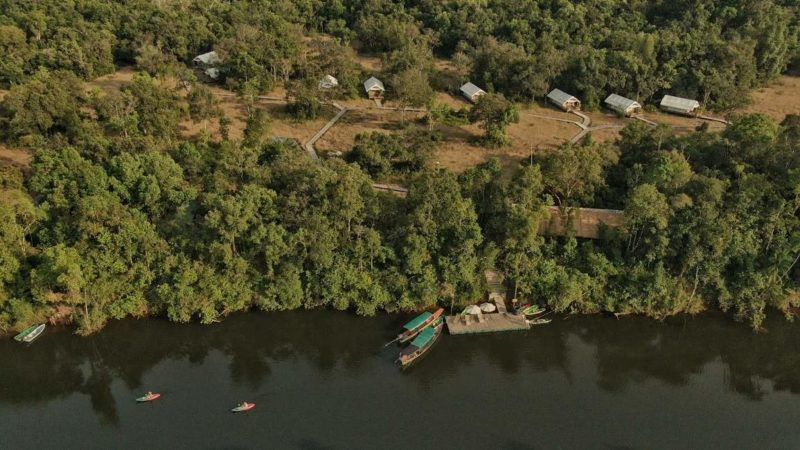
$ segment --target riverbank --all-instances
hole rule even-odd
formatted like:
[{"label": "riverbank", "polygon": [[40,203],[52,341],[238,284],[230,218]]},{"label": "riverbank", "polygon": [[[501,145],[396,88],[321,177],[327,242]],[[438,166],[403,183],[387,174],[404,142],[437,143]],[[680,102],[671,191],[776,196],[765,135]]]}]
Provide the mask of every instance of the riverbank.
[{"label": "riverbank", "polygon": [[[173,322],[163,315],[146,316],[138,318],[128,318],[120,320],[110,320],[100,329],[88,335],[83,335],[76,333],[77,329],[72,318],[62,316],[57,321],[47,321],[48,327],[46,334],[56,330],[60,333],[69,332],[85,338],[89,338],[120,322],[157,321],[177,327],[188,326],[195,326],[212,328],[231,319],[243,315],[277,315],[290,313],[295,314],[315,314],[326,313],[345,314],[364,320],[373,320],[379,323],[389,317],[412,317],[418,313],[413,311],[398,314],[394,313],[380,312],[373,317],[360,316],[352,312],[335,311],[321,308],[311,310],[293,311],[265,312],[253,308],[252,310],[236,312],[212,324],[201,324],[197,321],[188,323]],[[758,331],[769,332],[768,324],[761,330],[751,330],[746,324],[735,321],[731,315],[717,311],[704,311],[696,314],[681,314],[654,318],[641,314],[617,314],[606,312],[588,314],[584,313],[550,315],[549,317],[558,320],[583,319],[589,318],[608,319],[614,319],[620,322],[628,320],[643,320],[651,322],[655,325],[677,321],[695,320],[699,318],[710,317],[720,320],[728,320],[733,325],[749,329],[754,333]],[[784,319],[785,315],[782,311],[771,310],[767,316],[772,324],[783,321],[790,324],[795,323]],[[0,331],[0,341],[10,340],[20,331],[14,330]],[[795,308],[790,314],[800,315],[800,308]],[[397,328],[401,325],[402,319],[397,319]]]}]

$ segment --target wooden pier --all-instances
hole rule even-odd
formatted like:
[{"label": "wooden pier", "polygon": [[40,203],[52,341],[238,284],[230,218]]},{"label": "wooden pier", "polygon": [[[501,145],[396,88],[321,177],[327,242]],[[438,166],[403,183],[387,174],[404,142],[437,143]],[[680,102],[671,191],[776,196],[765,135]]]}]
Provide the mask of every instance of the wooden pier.
[{"label": "wooden pier", "polygon": [[482,314],[480,320],[475,316],[446,316],[445,320],[450,334],[455,335],[485,333],[528,330],[529,326],[523,316],[506,313],[492,313],[490,314]]},{"label": "wooden pier", "polygon": [[[485,333],[508,331],[528,330],[529,326],[524,316],[508,313],[504,299],[505,295],[501,293],[496,289],[492,289],[489,295],[489,299],[494,302],[497,308],[497,313],[486,313],[475,315],[464,315],[446,316],[445,319],[450,335]],[[491,287],[493,279],[487,273],[487,278]]]}]

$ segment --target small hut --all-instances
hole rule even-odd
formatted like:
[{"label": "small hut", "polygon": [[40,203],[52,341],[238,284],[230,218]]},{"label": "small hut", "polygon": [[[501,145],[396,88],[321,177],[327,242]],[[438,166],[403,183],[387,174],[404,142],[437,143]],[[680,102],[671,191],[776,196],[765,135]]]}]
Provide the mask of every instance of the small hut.
[{"label": "small hut", "polygon": [[221,59],[215,51],[211,51],[197,56],[193,59],[193,63],[197,66],[213,66],[217,64],[221,63]]},{"label": "small hut", "polygon": [[556,106],[565,111],[581,110],[581,102],[577,98],[558,89],[553,89],[547,96],[548,101],[549,101]]},{"label": "small hut", "polygon": [[665,95],[660,102],[660,108],[664,111],[676,114],[691,116],[696,115],[696,110],[700,107],[700,103],[696,100],[688,99],[667,95]]},{"label": "small hut", "polygon": [[329,89],[333,89],[339,85],[338,80],[334,77],[330,75],[326,75],[319,81],[318,85],[319,89],[324,90]]},{"label": "small hut", "polygon": [[373,99],[378,99],[382,97],[385,90],[383,83],[379,79],[372,77],[364,82],[364,87],[367,94],[368,98]]},{"label": "small hut", "polygon": [[471,82],[468,82],[460,87],[460,91],[469,101],[473,103],[477,103],[479,97],[486,94],[486,92]]},{"label": "small hut", "polygon": [[642,107],[638,102],[621,96],[616,94],[612,94],[606,98],[604,102],[608,108],[624,116],[629,117],[635,114],[642,112]]}]

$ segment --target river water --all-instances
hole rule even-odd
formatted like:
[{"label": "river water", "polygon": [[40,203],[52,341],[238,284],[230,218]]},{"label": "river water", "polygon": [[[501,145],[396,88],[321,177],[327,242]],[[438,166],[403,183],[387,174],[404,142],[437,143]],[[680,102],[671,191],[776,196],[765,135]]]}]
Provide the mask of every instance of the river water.
[{"label": "river water", "polygon": [[[800,326],[775,317],[767,321],[768,332],[757,334],[728,318],[716,316],[681,318],[662,323],[639,318],[559,317],[550,324],[525,332],[477,336],[443,336],[429,354],[409,371],[401,372],[392,364],[398,349],[381,347],[408,317],[386,316],[359,318],[345,313],[303,311],[271,314],[254,313],[237,315],[213,326],[178,325],[159,320],[131,320],[113,323],[96,335],[84,338],[51,329],[29,347],[7,340],[0,343],[0,448],[295,448],[299,449],[468,448],[598,448],[617,449],[640,448],[800,448]],[[242,400],[255,401],[258,407],[246,414],[234,415],[227,411]],[[136,404],[133,399],[150,389],[164,396],[152,404]]]}]

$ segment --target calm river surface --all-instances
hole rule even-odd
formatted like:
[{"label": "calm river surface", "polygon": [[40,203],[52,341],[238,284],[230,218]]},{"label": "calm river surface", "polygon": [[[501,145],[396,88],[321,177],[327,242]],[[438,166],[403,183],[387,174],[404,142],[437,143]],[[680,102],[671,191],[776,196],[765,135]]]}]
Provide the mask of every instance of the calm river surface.
[{"label": "calm river surface", "polygon": [[[381,348],[407,317],[358,318],[341,312],[302,312],[236,315],[215,326],[178,325],[155,319],[112,323],[105,331],[86,339],[51,329],[30,347],[7,340],[0,342],[0,448],[296,448],[300,449],[465,448],[619,448],[800,448],[800,326],[775,317],[767,322],[768,332],[759,335],[725,317],[706,316],[661,323],[635,318],[618,320],[601,317],[558,318],[551,324],[526,332],[478,336],[444,336],[419,364],[403,374],[393,364],[397,347]],[[258,407],[248,414],[234,415],[227,411],[242,400],[255,401]],[[149,389],[164,395],[152,404],[136,404],[133,399]]]}]

